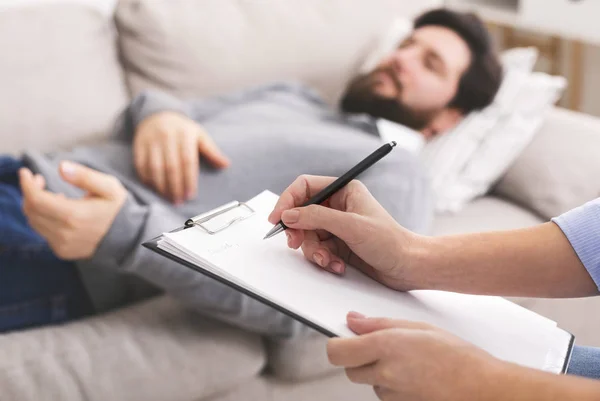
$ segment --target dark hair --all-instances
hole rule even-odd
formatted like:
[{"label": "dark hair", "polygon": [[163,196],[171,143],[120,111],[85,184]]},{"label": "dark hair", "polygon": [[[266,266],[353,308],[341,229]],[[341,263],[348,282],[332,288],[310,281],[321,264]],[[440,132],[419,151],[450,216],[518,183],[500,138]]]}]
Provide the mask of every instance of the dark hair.
[{"label": "dark hair", "polygon": [[458,109],[466,114],[472,111],[482,109],[491,104],[500,86],[502,79],[502,68],[493,48],[493,43],[489,33],[482,21],[475,15],[471,13],[460,13],[445,9],[437,9],[425,13],[416,19],[414,23],[414,29],[426,26],[442,26],[455,32],[466,42],[470,49],[472,57],[471,63],[462,76],[455,96],[448,106]]}]

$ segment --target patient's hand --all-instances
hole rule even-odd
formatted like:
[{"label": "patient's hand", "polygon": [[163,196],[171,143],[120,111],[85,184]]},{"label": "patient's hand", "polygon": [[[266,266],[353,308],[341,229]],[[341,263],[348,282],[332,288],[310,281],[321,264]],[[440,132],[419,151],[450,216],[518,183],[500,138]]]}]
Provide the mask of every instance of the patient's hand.
[{"label": "patient's hand", "polygon": [[144,183],[151,186],[166,198],[177,204],[196,196],[199,169],[199,157],[203,156],[213,165],[218,168],[224,168],[229,165],[229,161],[219,149],[203,128],[194,121],[183,115],[175,112],[166,111],[149,116],[140,123],[136,129],[133,147],[135,166],[138,174]]},{"label": "patient's hand", "polygon": [[30,224],[47,242],[56,255],[65,260],[85,259],[91,257],[95,252],[101,240],[105,236],[125,201],[127,197],[127,191],[115,177],[104,174],[72,162],[62,162],[60,170],[63,178],[68,182],[86,191],[86,196],[80,199],[70,199],[61,194],[55,194],[44,189],[45,185],[43,177],[39,175],[34,176],[28,169],[20,169],[20,183],[24,198],[23,205],[23,210]]}]

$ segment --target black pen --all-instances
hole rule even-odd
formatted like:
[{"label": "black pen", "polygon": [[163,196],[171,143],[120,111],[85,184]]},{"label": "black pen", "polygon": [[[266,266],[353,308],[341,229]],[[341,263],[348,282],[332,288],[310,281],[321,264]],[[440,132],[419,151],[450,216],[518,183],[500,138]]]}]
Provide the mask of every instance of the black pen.
[{"label": "black pen", "polygon": [[[396,146],[396,142],[392,141],[392,142],[385,144],[371,154],[343,175],[330,184],[302,205],[302,207],[314,204],[321,204],[330,197],[349,183],[359,175],[385,156]],[[284,231],[287,227],[281,221],[271,229],[263,239],[268,239]]]}]

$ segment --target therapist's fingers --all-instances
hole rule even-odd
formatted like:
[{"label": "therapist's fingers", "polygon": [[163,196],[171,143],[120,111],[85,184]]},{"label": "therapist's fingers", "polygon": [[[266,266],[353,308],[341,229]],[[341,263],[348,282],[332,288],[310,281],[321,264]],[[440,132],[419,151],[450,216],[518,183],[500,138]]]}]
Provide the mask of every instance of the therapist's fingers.
[{"label": "therapist's fingers", "polygon": [[358,367],[370,364],[376,362],[380,357],[380,348],[377,344],[377,333],[349,338],[334,338],[329,340],[327,344],[327,353],[329,360],[332,365],[348,368]]},{"label": "therapist's fingers", "polygon": [[383,330],[396,328],[400,329],[417,330],[435,330],[435,327],[422,322],[409,321],[385,318],[370,318],[363,316],[356,312],[350,312],[347,316],[347,324],[350,329],[357,334],[361,335]]},{"label": "therapist's fingers", "polygon": [[393,398],[396,394],[395,392],[389,389],[379,385],[374,385],[373,389],[376,395],[379,399],[380,400],[385,401],[392,400],[395,398]]},{"label": "therapist's fingers", "polygon": [[322,240],[319,236],[318,232],[314,231],[305,231],[304,240],[301,246],[304,254],[306,258],[325,270],[335,274],[343,274],[345,269],[345,263],[339,256],[336,244],[332,237],[330,239]]},{"label": "therapist's fingers", "polygon": [[[305,236],[305,230],[298,230],[290,228],[286,228],[286,234],[288,237],[288,244],[291,248],[296,249],[300,248],[304,240]],[[315,232],[320,240],[323,241],[333,237],[332,234],[324,230],[316,230]]]},{"label": "therapist's fingers", "polygon": [[299,249],[303,242],[304,242],[305,234],[304,230],[297,230],[288,228],[285,230],[285,234],[287,237],[287,241],[288,247],[292,248],[293,249]]},{"label": "therapist's fingers", "polygon": [[345,369],[346,375],[351,382],[358,384],[364,384],[372,386],[375,386],[379,384],[377,380],[378,379],[377,362],[369,365]]},{"label": "therapist's fingers", "polygon": [[302,205],[309,199],[328,185],[335,181],[335,177],[316,176],[306,175],[302,175],[295,180],[281,195],[272,212],[267,219],[273,224],[277,224],[281,219],[281,215],[283,211],[297,207]]},{"label": "therapist's fingers", "polygon": [[300,230],[319,230],[326,231],[339,238],[348,244],[355,244],[364,241],[365,232],[364,227],[364,218],[358,214],[350,213],[319,205],[308,205],[310,206],[296,208],[282,212],[282,222],[289,228]]},{"label": "therapist's fingers", "polygon": [[[297,249],[301,247],[306,258],[325,270],[335,274],[344,274],[346,264],[342,257],[340,247],[348,248],[345,244],[324,230],[309,231],[301,230],[287,229],[286,234],[289,248]],[[346,254],[348,253],[346,248]]]}]

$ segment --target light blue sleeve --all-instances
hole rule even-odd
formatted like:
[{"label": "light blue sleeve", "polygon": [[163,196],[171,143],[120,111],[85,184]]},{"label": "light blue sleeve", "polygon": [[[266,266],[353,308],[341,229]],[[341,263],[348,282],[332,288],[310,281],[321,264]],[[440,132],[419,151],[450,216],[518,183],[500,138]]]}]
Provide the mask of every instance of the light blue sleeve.
[{"label": "light blue sleeve", "polygon": [[600,198],[599,198],[551,220],[558,225],[567,237],[579,258],[600,290]]}]

